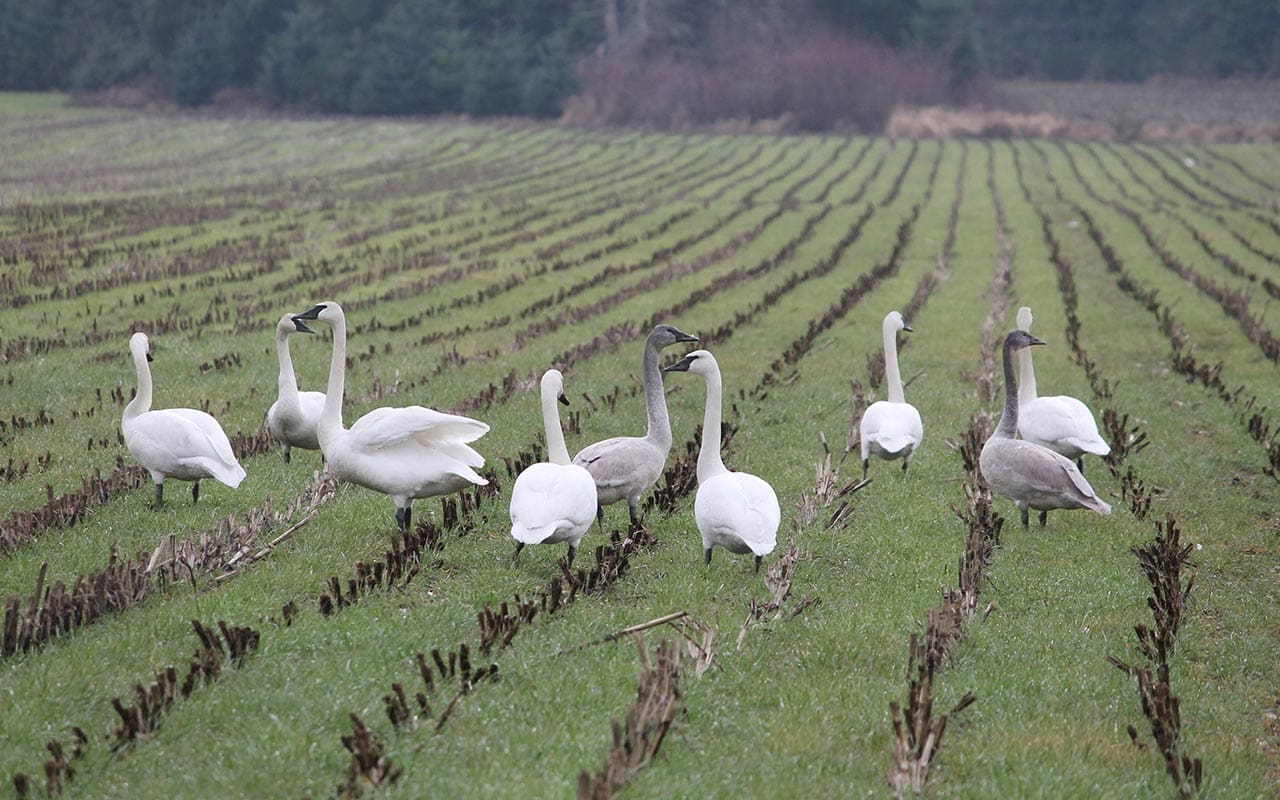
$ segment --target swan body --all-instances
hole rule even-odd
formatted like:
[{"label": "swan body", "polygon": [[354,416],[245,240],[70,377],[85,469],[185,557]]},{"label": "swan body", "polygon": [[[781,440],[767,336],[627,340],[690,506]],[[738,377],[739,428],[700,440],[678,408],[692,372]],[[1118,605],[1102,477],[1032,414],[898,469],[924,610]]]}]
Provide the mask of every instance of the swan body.
[{"label": "swan body", "polygon": [[344,312],[336,302],[328,301],[317,305],[295,318],[304,322],[317,321],[330,325],[334,331],[333,351],[324,407],[317,426],[318,440],[326,464],[340,479],[390,496],[395,503],[398,529],[403,533],[411,527],[411,500],[453,493],[472,485],[485,485],[489,482],[473,469],[484,465],[484,458],[467,444],[483,436],[490,428],[483,422],[418,406],[377,408],[361,417],[347,429],[341,417],[345,383],[346,327]]},{"label": "swan body", "polygon": [[320,450],[317,427],[325,402],[325,394],[317,391],[299,391],[290,353],[288,338],[294,332],[314,333],[303,321],[295,319],[293,315],[285,314],[278,323],[275,341],[279,364],[278,391],[277,400],[268,408],[267,421],[269,431],[283,445],[283,457],[286,463],[291,462],[291,449],[295,447],[310,450]]},{"label": "swan body", "polygon": [[192,482],[193,505],[198,501],[200,479],[213,478],[232,488],[236,488],[247,474],[235,456],[227,436],[219,423],[209,413],[189,408],[151,409],[153,389],[149,363],[151,359],[149,340],[144,332],[135,332],[128,345],[136,367],[138,388],[135,396],[123,411],[122,432],[127,447],[136,460],[151,474],[155,487],[155,508],[163,506],[163,485],[166,477]]},{"label": "swan body", "polygon": [[625,499],[628,505],[632,526],[640,526],[639,505],[641,495],[654,485],[662,474],[672,443],[672,437],[659,362],[660,351],[671,344],[698,341],[696,337],[685,333],[670,325],[660,324],[653,329],[646,339],[643,362],[643,373],[648,423],[646,435],[642,437],[615,437],[591,444],[580,451],[573,459],[573,463],[586,468],[595,480],[598,498],[597,517],[603,529],[603,507]]},{"label": "swan body", "polygon": [[710,564],[713,545],[718,545],[736,554],[754,553],[757,573],[763,557],[773,551],[781,516],[779,503],[775,491],[769,483],[753,474],[728,470],[721,457],[720,444],[722,405],[722,380],[718,364],[710,352],[697,349],[665,371],[685,371],[704,376],[707,392],[701,444],[697,466],[698,488],[695,499],[695,520],[702,538],[705,564]]},{"label": "swan body", "polygon": [[992,490],[1014,501],[1019,510],[1024,528],[1028,526],[1029,509],[1039,510],[1041,526],[1045,524],[1048,511],[1054,509],[1090,509],[1104,515],[1110,515],[1111,506],[1100,499],[1072,460],[1048,448],[1033,442],[1014,438],[1018,426],[1019,404],[1017,398],[1017,384],[1013,366],[1013,353],[1019,349],[1045,343],[1024,330],[1013,330],[1006,336],[1003,347],[1003,363],[1006,385],[1005,408],[997,428],[984,444],[979,461],[981,472]]},{"label": "swan body", "polygon": [[864,480],[867,476],[870,455],[887,460],[903,459],[902,471],[905,475],[913,455],[923,439],[923,425],[918,410],[906,401],[897,358],[896,334],[898,330],[912,331],[898,311],[891,311],[885,317],[882,325],[888,400],[874,402],[864,412],[859,427]]},{"label": "swan body", "polygon": [[578,545],[596,517],[597,507],[597,493],[594,479],[585,468],[570,462],[557,407],[557,402],[568,404],[563,392],[563,376],[558,370],[550,369],[542,377],[540,387],[541,407],[549,461],[531,465],[520,473],[513,487],[509,510],[512,525],[511,534],[517,541],[515,559],[526,544],[568,542],[567,564],[572,564]]},{"label": "swan body", "polygon": [[[1018,397],[1018,432],[1023,439],[1046,447],[1076,462],[1078,468],[1083,469],[1082,455],[1087,454],[1106,456],[1110,451],[1110,445],[1100,436],[1094,416],[1086,404],[1074,397],[1064,395],[1038,397],[1032,354],[1029,348],[1020,351],[1018,355],[1021,375]],[[1019,329],[1030,332],[1032,313],[1027,306],[1018,310],[1017,321]]]}]

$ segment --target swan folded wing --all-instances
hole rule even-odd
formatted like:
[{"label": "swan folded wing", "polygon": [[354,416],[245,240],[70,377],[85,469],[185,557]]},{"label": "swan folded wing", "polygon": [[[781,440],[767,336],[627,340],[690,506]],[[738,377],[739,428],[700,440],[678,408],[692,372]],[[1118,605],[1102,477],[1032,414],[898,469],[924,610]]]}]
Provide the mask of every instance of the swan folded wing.
[{"label": "swan folded wing", "polygon": [[885,454],[898,454],[919,443],[923,435],[923,425],[918,412],[913,405],[905,403],[890,403],[886,401],[878,401],[868,408],[863,417],[861,434]]},{"label": "swan folded wing", "polygon": [[1004,440],[1001,447],[1013,455],[982,464],[988,481],[995,486],[1014,487],[1016,495],[1042,497],[1061,496],[1069,484],[1085,498],[1096,497],[1094,490],[1071,460],[1037,444],[1020,440]]},{"label": "swan folded wing", "polygon": [[574,457],[573,464],[584,467],[590,472],[598,488],[607,489],[638,485],[647,486],[656,481],[665,465],[665,455],[641,438],[617,437],[589,445]]},{"label": "swan folded wing", "polygon": [[695,513],[701,525],[708,525],[718,533],[731,535],[739,539],[756,555],[764,555],[772,551],[776,543],[776,532],[780,522],[780,509],[774,489],[763,479],[748,473],[731,472],[717,477],[700,487],[696,500]]},{"label": "swan folded wing", "polygon": [[247,475],[234,455],[228,439],[214,418],[198,410],[177,408],[147,412],[130,421],[124,432],[129,450],[145,468],[186,481],[211,476],[234,489]]},{"label": "swan folded wing", "polygon": [[1105,455],[1110,452],[1110,446],[1100,436],[1092,414],[1086,405],[1077,399],[1067,396],[1040,397],[1020,407],[1018,428],[1023,438],[1048,445],[1052,443],[1061,443],[1092,454]]},{"label": "swan folded wing", "polygon": [[395,446],[411,439],[429,447],[436,447],[444,443],[464,443],[474,441],[489,431],[487,424],[463,416],[448,414],[419,406],[397,408],[385,407],[376,409],[358,419],[349,429],[351,441],[363,449],[376,450]]},{"label": "swan folded wing", "polygon": [[513,538],[527,544],[541,543],[559,534],[587,528],[595,520],[596,506],[596,488],[589,475],[577,468],[542,463],[531,466],[519,475],[513,489],[510,507]]}]

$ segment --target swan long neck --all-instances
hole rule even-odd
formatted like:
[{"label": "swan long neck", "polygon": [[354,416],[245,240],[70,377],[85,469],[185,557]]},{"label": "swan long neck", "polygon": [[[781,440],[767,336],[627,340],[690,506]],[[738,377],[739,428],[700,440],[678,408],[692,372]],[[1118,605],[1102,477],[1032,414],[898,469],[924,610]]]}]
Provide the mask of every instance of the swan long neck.
[{"label": "swan long neck", "polygon": [[549,390],[544,389],[541,397],[542,413],[549,463],[568,466],[571,462],[564,436],[558,409],[558,392],[553,389]]},{"label": "swan long neck", "polygon": [[1021,384],[1018,391],[1018,401],[1024,404],[1036,400],[1038,396],[1031,348],[1027,347],[1018,352],[1020,371]]},{"label": "swan long neck", "polygon": [[1013,363],[1013,349],[1006,343],[1003,349],[1003,365],[1006,387],[1005,392],[1004,409],[996,430],[990,438],[1003,438],[1010,439],[1015,438],[1018,421],[1018,386]]},{"label": "swan long neck", "polygon": [[898,363],[896,338],[897,328],[889,322],[886,322],[883,328],[883,334],[886,376],[888,400],[895,403],[905,403],[905,396]]},{"label": "swan long neck", "polygon": [[699,484],[717,475],[728,471],[722,460],[721,449],[722,396],[722,379],[718,368],[705,373],[707,397],[705,407],[700,450],[697,465],[697,476]]},{"label": "swan long neck", "polygon": [[137,390],[135,396],[127,405],[123,413],[123,418],[127,420],[148,412],[151,408],[153,397],[153,386],[151,373],[145,352],[133,352],[137,379]]},{"label": "swan long neck", "polygon": [[287,332],[278,331],[276,335],[276,346],[279,366],[278,385],[278,400],[283,401],[297,401],[298,393],[296,377],[291,358],[289,346],[289,337]]},{"label": "swan long neck", "polygon": [[653,342],[647,342],[644,354],[643,373],[648,423],[646,438],[668,453],[672,444],[672,434],[665,396],[662,374],[659,365],[660,350]]},{"label": "swan long neck", "polygon": [[342,414],[345,384],[346,332],[345,318],[340,318],[332,322],[331,326],[334,340],[325,403],[318,425],[318,432],[322,437],[342,429],[343,425]]}]

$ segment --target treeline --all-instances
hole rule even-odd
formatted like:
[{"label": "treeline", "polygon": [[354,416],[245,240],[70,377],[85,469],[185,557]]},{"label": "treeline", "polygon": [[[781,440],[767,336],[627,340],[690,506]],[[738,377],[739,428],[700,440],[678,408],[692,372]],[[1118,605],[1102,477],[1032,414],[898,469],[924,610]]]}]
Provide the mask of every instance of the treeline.
[{"label": "treeline", "polygon": [[1127,3],[1110,0],[0,0],[0,90],[62,90],[83,94],[126,88],[145,97],[191,107],[231,98],[262,105],[328,112],[389,115],[450,113],[552,117],[569,110],[588,120],[656,122],[791,115],[800,127],[874,126],[892,103],[963,101],[986,76],[1139,81],[1154,75],[1273,77],[1280,73],[1280,5],[1273,0],[1136,0]]}]

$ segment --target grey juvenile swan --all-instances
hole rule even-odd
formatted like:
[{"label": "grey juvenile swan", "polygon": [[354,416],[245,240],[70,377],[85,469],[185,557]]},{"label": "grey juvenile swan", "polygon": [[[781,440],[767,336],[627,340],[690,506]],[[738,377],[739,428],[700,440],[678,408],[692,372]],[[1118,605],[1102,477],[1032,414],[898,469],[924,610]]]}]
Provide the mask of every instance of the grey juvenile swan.
[{"label": "grey juvenile swan", "polygon": [[640,526],[639,501],[642,494],[655,484],[664,469],[672,443],[672,436],[659,361],[660,350],[670,345],[683,342],[698,342],[697,337],[685,333],[670,325],[660,324],[651,331],[646,340],[643,361],[643,372],[648,422],[647,434],[642,437],[614,437],[587,446],[574,457],[573,463],[585,467],[591,474],[595,482],[598,496],[597,519],[603,530],[603,507],[624,499],[628,502],[631,525]]},{"label": "grey juvenile swan", "polygon": [[1090,509],[1104,515],[1110,515],[1111,506],[1100,499],[1074,463],[1068,458],[1034,442],[1014,438],[1018,425],[1017,383],[1013,365],[1014,352],[1030,346],[1045,343],[1023,330],[1013,330],[1006,336],[1003,346],[1003,365],[1006,386],[1004,411],[995,432],[986,441],[980,455],[980,470],[993,491],[1014,501],[1020,512],[1023,528],[1028,527],[1028,509],[1040,511],[1040,524],[1044,526],[1050,509]]}]

